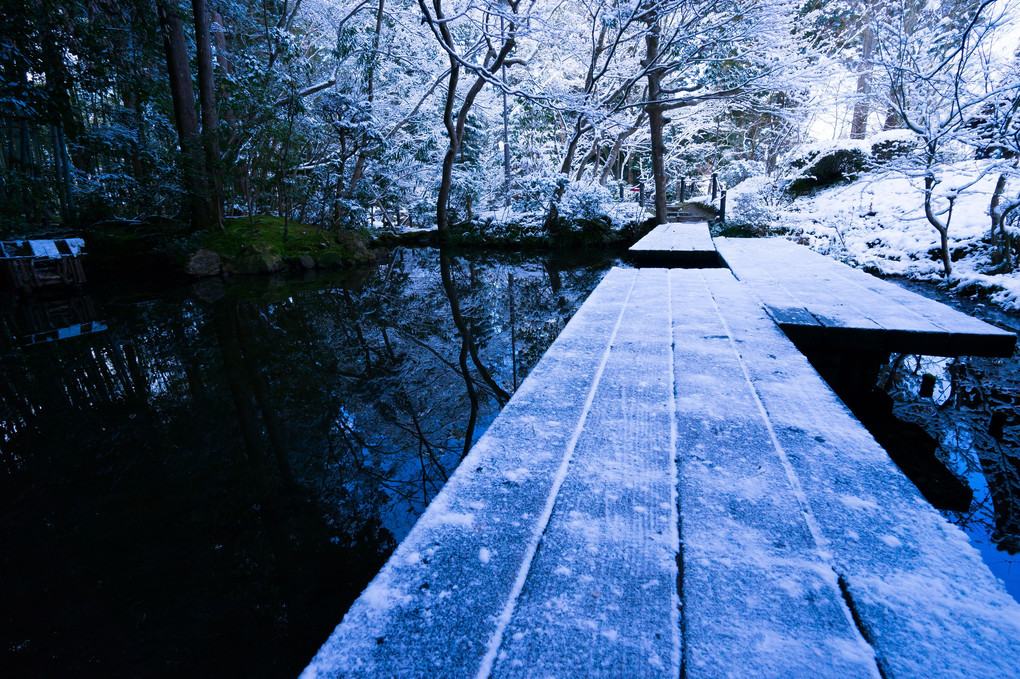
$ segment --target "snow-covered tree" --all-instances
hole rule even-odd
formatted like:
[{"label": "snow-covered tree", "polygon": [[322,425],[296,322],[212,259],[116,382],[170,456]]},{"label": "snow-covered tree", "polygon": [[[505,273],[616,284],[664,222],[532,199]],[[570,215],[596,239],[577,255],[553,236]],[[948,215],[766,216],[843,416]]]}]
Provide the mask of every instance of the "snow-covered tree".
[{"label": "snow-covered tree", "polygon": [[889,4],[886,12],[875,19],[876,56],[890,84],[889,105],[903,126],[916,134],[917,150],[898,165],[902,171],[924,183],[924,216],[940,236],[943,267],[947,278],[952,272],[948,235],[956,196],[977,181],[976,177],[937,196],[934,189],[941,183],[940,173],[945,164],[961,155],[967,142],[973,139],[972,119],[1003,90],[990,85],[995,69],[986,49],[998,30],[1004,25],[1009,7],[992,0],[965,0],[919,5],[909,0]]},{"label": "snow-covered tree", "polygon": [[789,31],[796,9],[792,2],[761,3],[750,0],[705,0],[701,2],[674,0],[647,0],[642,5],[645,51],[640,70],[634,76],[647,82],[647,96],[641,103],[648,115],[655,195],[656,222],[663,223],[666,218],[666,180],[664,131],[669,121],[665,113],[720,100],[733,101],[765,91],[785,89],[806,71],[807,60],[800,55],[803,47]]}]

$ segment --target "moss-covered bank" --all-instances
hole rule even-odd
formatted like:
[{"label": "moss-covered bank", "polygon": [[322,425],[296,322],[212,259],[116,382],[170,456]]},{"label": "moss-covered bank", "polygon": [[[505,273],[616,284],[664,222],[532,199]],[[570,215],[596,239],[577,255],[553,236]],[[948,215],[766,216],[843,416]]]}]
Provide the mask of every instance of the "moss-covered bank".
[{"label": "moss-covered bank", "polygon": [[88,271],[104,278],[136,277],[153,278],[207,277],[223,274],[256,274],[298,270],[346,268],[375,261],[378,254],[369,249],[369,239],[365,234],[349,231],[332,231],[292,222],[286,223],[280,218],[261,215],[250,218],[230,218],[224,221],[224,228],[208,232],[191,232],[186,225],[169,220],[113,221],[95,224],[85,230],[86,248],[89,256]]},{"label": "moss-covered bank", "polygon": [[[369,249],[367,236],[357,232],[340,230],[334,231],[292,222],[286,222],[280,218],[260,215],[252,218],[242,217],[225,220],[224,230],[207,233],[198,240],[199,249],[187,260],[187,272],[193,275],[204,276],[219,273],[272,273],[287,270],[331,269],[374,262],[377,255]],[[215,267],[217,257],[220,263],[219,271]]]}]

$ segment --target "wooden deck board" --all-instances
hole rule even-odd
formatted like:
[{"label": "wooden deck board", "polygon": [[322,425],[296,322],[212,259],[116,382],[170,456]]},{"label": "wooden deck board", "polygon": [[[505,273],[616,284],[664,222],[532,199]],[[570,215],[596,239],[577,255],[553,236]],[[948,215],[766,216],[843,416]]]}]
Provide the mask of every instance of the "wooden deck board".
[{"label": "wooden deck board", "polygon": [[512,597],[519,572],[530,560],[535,538],[544,529],[543,514],[555,488],[558,473],[571,447],[571,438],[588,409],[588,397],[632,286],[635,272],[620,271],[607,276],[566,327],[432,503],[305,670],[303,676],[400,677],[473,676],[488,653],[490,638],[496,633],[501,612]]},{"label": "wooden deck board", "polygon": [[734,273],[764,304],[775,321],[805,348],[859,349],[948,356],[969,355],[1011,356],[1016,339],[1015,335],[820,254],[781,238],[757,239],[720,238],[715,240],[721,256]]},{"label": "wooden deck board", "polygon": [[782,337],[769,318],[741,291],[729,286],[712,286],[712,293],[725,319],[776,437],[776,448],[787,461],[797,485],[802,489],[806,512],[818,528],[820,549],[827,552],[869,641],[874,647],[887,676],[1009,676],[1020,661],[1020,606],[1009,597],[962,532],[944,520],[926,501],[793,346]]},{"label": "wooden deck board", "polygon": [[650,263],[666,266],[670,265],[699,264],[706,266],[718,266],[718,255],[706,221],[660,224],[629,249],[629,253],[641,262]]},{"label": "wooden deck board", "polygon": [[712,303],[710,285],[739,285],[727,270],[678,270],[670,272],[674,313],[675,372],[684,575],[683,589],[685,669],[688,677],[728,677],[744,668],[761,676],[783,676],[796,667],[807,668],[817,677],[877,677],[873,653],[857,630],[843,600],[834,570],[819,554],[795,494],[774,451],[769,431],[721,314]]},{"label": "wooden deck board", "polygon": [[519,675],[540,668],[547,676],[603,676],[678,677],[680,656],[678,619],[675,449],[671,434],[670,327],[666,278],[661,271],[641,270],[604,371],[545,534],[504,638],[494,676]]}]

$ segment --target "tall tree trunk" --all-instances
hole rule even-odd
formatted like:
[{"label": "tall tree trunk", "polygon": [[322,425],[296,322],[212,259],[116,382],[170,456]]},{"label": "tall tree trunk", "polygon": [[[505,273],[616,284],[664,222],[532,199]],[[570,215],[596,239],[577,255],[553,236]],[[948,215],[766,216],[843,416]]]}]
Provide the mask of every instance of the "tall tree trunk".
[{"label": "tall tree trunk", "polygon": [[[210,14],[213,23],[212,32],[213,43],[216,49],[216,61],[224,75],[229,76],[232,72],[232,63],[229,56],[226,38],[225,21],[221,14],[211,9]],[[236,162],[236,169],[231,173],[237,182],[234,188],[238,195],[243,196],[247,202],[250,190],[249,176],[250,172],[250,165],[248,159],[244,158]],[[221,90],[218,94],[219,100],[225,104],[224,119],[227,124],[230,138],[236,137],[239,131],[236,113],[230,104],[228,94]],[[220,166],[219,171],[219,179],[223,181],[224,168]]]},{"label": "tall tree trunk", "polygon": [[207,0],[192,0],[192,4],[195,26],[199,97],[201,108],[202,138],[205,155],[206,172],[212,183],[212,192],[210,198],[210,217],[213,222],[222,224],[222,180],[220,170],[221,152],[219,143],[218,116],[212,54],[212,42],[209,10]]},{"label": "tall tree trunk", "polygon": [[1001,173],[996,182],[990,202],[989,214],[991,219],[990,240],[993,247],[998,246],[998,236],[997,232],[1001,227],[1002,218],[999,208],[1001,197],[1005,189],[1007,182],[1007,174]]},{"label": "tall tree trunk", "polygon": [[63,170],[62,175],[64,183],[64,191],[68,207],[69,213],[73,213],[76,209],[76,203],[74,198],[73,183],[70,172],[71,162],[67,147],[65,129],[62,124],[57,127],[58,151],[61,157],[61,163]]},{"label": "tall tree trunk", "polygon": [[991,218],[991,244],[998,249],[993,255],[993,263],[1001,264],[1005,271],[1013,271],[1012,242],[1012,237],[1005,227],[1006,218],[1009,213],[1020,208],[1020,200],[1014,200],[1002,206],[1002,196],[1005,191],[1008,177],[1006,173],[1001,173],[998,179],[990,203],[989,213]]},{"label": "tall tree trunk", "polygon": [[30,140],[29,124],[25,118],[20,121],[19,140],[19,162],[22,172],[32,170],[32,158]]},{"label": "tall tree trunk", "polygon": [[[374,98],[374,79],[378,57],[384,11],[384,0],[378,0],[375,29],[373,40],[373,52],[366,71],[366,91],[369,111],[371,114]],[[348,194],[352,195],[363,174],[366,161],[366,151],[364,146],[359,152],[348,188]]]},{"label": "tall tree trunk", "polygon": [[946,221],[944,223],[935,215],[932,203],[933,191],[936,182],[932,175],[928,173],[925,177],[924,208],[926,217],[930,224],[936,229],[940,236],[940,247],[945,276],[949,278],[952,273],[951,255],[949,250],[948,235],[948,230],[952,215],[953,205],[953,200],[951,199]]},{"label": "tall tree trunk", "polygon": [[[437,228],[441,242],[446,239],[449,229],[449,197],[452,185],[452,169],[463,140],[466,119],[475,99],[488,80],[480,74],[466,93],[459,109],[455,116],[457,84],[459,80],[460,64],[459,58],[451,54],[449,58],[450,66],[447,95],[444,107],[444,122],[448,137],[448,148],[443,162],[441,179],[437,204]],[[435,16],[434,20],[423,0],[418,0],[425,19],[441,37],[444,43],[452,48],[456,44],[452,37],[447,20],[443,15],[440,0],[434,0]],[[510,37],[504,37],[500,50],[490,61],[487,55],[484,67],[489,77],[501,70],[507,57],[516,45],[516,26],[512,21],[508,28]],[[516,15],[517,2],[508,1],[508,5]]]},{"label": "tall tree trunk", "polygon": [[645,66],[647,70],[648,94],[648,102],[646,109],[649,118],[654,187],[655,185],[655,223],[664,224],[667,220],[666,197],[666,179],[664,163],[665,151],[663,137],[663,130],[665,122],[661,102],[661,73],[658,66],[660,26],[657,16],[645,36],[646,46]]},{"label": "tall tree trunk", "polygon": [[590,150],[581,160],[575,176],[575,181],[581,181],[586,167],[588,163],[594,161],[595,163],[595,171],[597,171],[597,162],[600,151],[599,137],[596,137]]},{"label": "tall tree trunk", "polygon": [[850,139],[864,139],[867,133],[867,121],[870,111],[870,104],[868,97],[870,90],[870,81],[872,65],[872,53],[874,45],[874,35],[870,27],[866,25],[861,34],[861,58],[857,86],[857,99],[855,103],[850,134]]},{"label": "tall tree trunk", "polygon": [[609,176],[617,165],[622,147],[625,140],[636,132],[643,123],[645,114],[643,110],[633,125],[623,132],[618,135],[608,158],[603,168],[599,180],[604,186]]},{"label": "tall tree trunk", "polygon": [[182,154],[182,162],[189,199],[192,228],[205,231],[211,224],[211,212],[208,197],[208,185],[202,161],[198,118],[195,111],[195,101],[189,61],[182,22],[173,4],[163,0],[158,7],[158,14],[162,30],[169,82],[179,142]]},{"label": "tall tree trunk", "polygon": [[449,197],[452,185],[452,171],[455,160],[460,147],[460,140],[453,122],[456,90],[459,79],[460,65],[452,56],[450,62],[451,67],[450,72],[447,95],[444,107],[444,119],[446,123],[448,138],[448,147],[442,164],[441,179],[437,202],[437,228],[441,241],[449,231]]},{"label": "tall tree trunk", "polygon": [[[130,90],[126,88],[122,96],[122,103],[124,108],[132,112],[132,118],[136,122],[135,139],[131,144],[129,152],[131,156],[128,160],[131,164],[134,175],[134,179],[141,184],[144,172],[141,157],[141,144],[142,120],[140,109],[135,100],[135,96]],[[126,86],[130,89],[130,85]]]},{"label": "tall tree trunk", "polygon": [[578,144],[583,132],[583,116],[579,114],[575,122],[573,133],[567,144],[565,155],[560,168],[560,173],[567,174],[571,173],[571,168]]},{"label": "tall tree trunk", "polygon": [[[210,10],[210,17],[213,24],[210,27],[213,43],[216,48],[216,61],[219,66],[225,75],[230,75],[232,71],[232,65],[229,58],[227,49],[225,24],[224,19],[220,13],[214,10]],[[236,117],[234,111],[228,105],[224,116],[230,126],[234,126],[236,122]],[[215,30],[212,29],[214,24]]]},{"label": "tall tree trunk", "polygon": [[53,152],[54,180],[61,214],[66,220],[68,213],[68,208],[65,194],[63,190],[64,185],[63,178],[64,169],[62,165],[62,155],[59,149],[59,142],[57,132],[57,125],[51,125],[51,137]]}]

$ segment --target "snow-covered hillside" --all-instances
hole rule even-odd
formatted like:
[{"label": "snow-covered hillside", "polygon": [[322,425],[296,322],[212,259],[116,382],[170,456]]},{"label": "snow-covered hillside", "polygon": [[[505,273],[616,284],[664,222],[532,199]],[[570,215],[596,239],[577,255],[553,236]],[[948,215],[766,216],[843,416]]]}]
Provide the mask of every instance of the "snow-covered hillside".
[{"label": "snow-covered hillside", "polygon": [[887,275],[900,275],[918,279],[944,282],[963,294],[988,294],[992,301],[1009,310],[1020,310],[1020,272],[996,273],[989,236],[990,227],[989,204],[998,174],[994,172],[990,161],[968,161],[955,164],[943,171],[941,184],[935,190],[935,204],[945,221],[949,195],[957,195],[948,232],[953,262],[952,276],[945,280],[939,254],[939,233],[925,220],[922,179],[910,179],[899,173],[881,170],[865,173],[857,181],[823,189],[814,194],[789,201],[771,201],[760,180],[749,180],[731,192],[734,203],[748,205],[757,201],[775,228],[816,250]]}]

